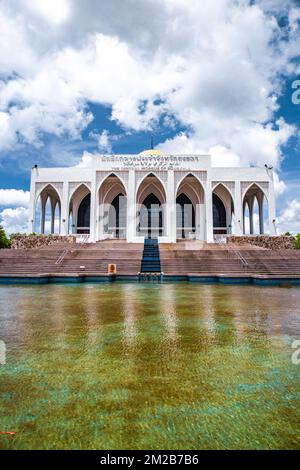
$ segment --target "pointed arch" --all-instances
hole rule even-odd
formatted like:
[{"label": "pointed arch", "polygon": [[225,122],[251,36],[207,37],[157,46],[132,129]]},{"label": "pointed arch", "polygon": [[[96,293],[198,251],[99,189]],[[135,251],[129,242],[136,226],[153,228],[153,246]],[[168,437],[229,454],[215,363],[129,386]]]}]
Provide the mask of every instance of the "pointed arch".
[{"label": "pointed arch", "polygon": [[[243,212],[244,228],[244,234],[245,232],[245,210],[247,205],[249,209],[249,214],[250,234],[253,235],[255,231],[259,231],[260,235],[264,233],[264,201],[266,200],[268,206],[268,198],[264,190],[259,183],[253,182],[246,189],[243,194],[242,201]],[[255,211],[255,201],[257,201],[258,208],[257,221],[259,225],[259,230],[255,230],[255,224],[256,220]]]},{"label": "pointed arch", "polygon": [[126,238],[127,226],[127,193],[125,184],[122,178],[112,172],[101,181],[98,191],[98,212],[99,216],[97,218],[99,221],[99,238]]},{"label": "pointed arch", "polygon": [[[35,226],[35,231],[38,233],[44,234],[46,230],[50,234],[60,233],[61,201],[61,199],[57,189],[54,185],[50,183],[46,183],[44,187],[39,191],[35,199],[34,207],[35,213],[35,225],[38,220],[39,222],[39,227]],[[58,205],[58,212],[59,214],[57,223],[55,222],[57,218],[56,215],[56,208]]]},{"label": "pointed arch", "polygon": [[[79,183],[75,188],[71,194],[69,201],[69,221],[70,219],[70,214],[72,214],[72,220],[71,218],[72,227],[71,232],[77,234],[90,234],[90,225],[91,215],[90,211],[91,207],[91,192],[88,186],[84,183]],[[70,232],[70,226],[67,231]]]},{"label": "pointed arch", "polygon": [[220,192],[220,190],[224,192],[229,194],[233,203],[234,198],[234,194],[232,192],[224,183],[220,182],[218,182],[213,188],[213,192]]},{"label": "pointed arch", "polygon": [[154,174],[156,173],[149,172],[141,181],[138,186],[136,190],[136,198],[137,204],[142,204],[144,199],[146,198],[148,194],[152,193],[159,199],[161,204],[166,204],[166,189],[164,184],[160,177]]},{"label": "pointed arch", "polygon": [[221,181],[215,185],[212,192],[213,204],[213,225],[214,235],[221,235],[228,234],[232,233],[232,223],[234,211],[234,200],[231,192]]},{"label": "pointed arch", "polygon": [[58,190],[53,183],[46,183],[45,184],[37,193],[35,199],[36,202],[42,194],[43,193],[47,192],[50,196],[51,193],[56,195],[57,200],[60,202],[61,202],[61,197]]},{"label": "pointed arch", "polygon": [[160,184],[163,189],[162,194],[164,194],[164,199],[166,199],[166,188],[164,183],[161,177],[154,172],[150,172],[143,176],[136,189],[135,194],[136,201],[138,201],[138,193],[141,187],[145,182],[148,178],[151,178],[153,182],[155,180],[159,181]]},{"label": "pointed arch", "polygon": [[113,172],[110,173],[105,176],[105,177],[100,180],[96,189],[96,193],[99,194],[99,192],[102,186],[109,178],[111,179],[115,179],[119,180],[123,187],[126,194],[127,196],[127,186],[125,180],[120,175]]},{"label": "pointed arch", "polygon": [[261,191],[266,199],[268,200],[268,195],[261,185],[257,182],[253,182],[249,184],[246,189],[245,188],[242,195],[242,199],[243,201],[245,197],[248,192],[252,190],[256,190],[256,192],[260,192]]},{"label": "pointed arch", "polygon": [[89,191],[90,193],[90,189],[89,186],[85,183],[78,183],[75,187],[70,194],[69,199],[69,204],[75,193],[79,193],[79,190],[82,194],[85,190],[85,196]]},{"label": "pointed arch", "polygon": [[141,236],[156,237],[164,235],[165,220],[166,189],[161,179],[150,171],[142,180],[139,185],[136,192],[137,214],[138,223],[137,224],[137,235]]},{"label": "pointed arch", "polygon": [[205,199],[206,193],[206,189],[203,183],[197,175],[192,172],[186,172],[186,174],[180,179],[176,185],[175,190],[175,194],[179,193],[178,192],[178,190],[182,182],[187,178],[191,178],[191,177],[195,178],[200,185],[201,186]]},{"label": "pointed arch", "polygon": [[204,209],[205,195],[205,190],[203,185],[199,178],[191,172],[187,172],[178,182],[175,189],[176,211],[176,238],[193,238],[204,239],[205,219]]},{"label": "pointed arch", "polygon": [[116,195],[120,193],[125,197],[127,197],[126,187],[123,181],[120,177],[113,173],[111,173],[104,178],[100,183],[98,191],[99,203],[106,204],[110,204]]}]

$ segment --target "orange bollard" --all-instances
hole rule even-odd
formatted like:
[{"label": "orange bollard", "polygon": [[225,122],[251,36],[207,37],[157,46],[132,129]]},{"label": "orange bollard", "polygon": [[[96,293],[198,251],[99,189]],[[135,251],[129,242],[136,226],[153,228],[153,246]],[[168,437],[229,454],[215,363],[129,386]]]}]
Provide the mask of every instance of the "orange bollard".
[{"label": "orange bollard", "polygon": [[111,274],[116,274],[117,271],[116,264],[108,264],[108,273]]}]

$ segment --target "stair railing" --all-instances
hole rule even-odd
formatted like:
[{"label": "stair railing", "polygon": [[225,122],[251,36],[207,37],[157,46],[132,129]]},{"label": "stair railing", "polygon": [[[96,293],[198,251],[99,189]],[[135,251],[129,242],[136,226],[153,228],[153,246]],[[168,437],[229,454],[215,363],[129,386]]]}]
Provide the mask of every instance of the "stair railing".
[{"label": "stair railing", "polygon": [[63,260],[69,251],[70,250],[64,249],[60,254],[57,259],[55,263],[55,265],[57,265],[61,264]]},{"label": "stair railing", "polygon": [[237,257],[240,261],[242,264],[244,269],[248,269],[249,265],[248,261],[247,261],[241,253],[240,251],[236,250],[235,251],[235,252],[237,256]]}]

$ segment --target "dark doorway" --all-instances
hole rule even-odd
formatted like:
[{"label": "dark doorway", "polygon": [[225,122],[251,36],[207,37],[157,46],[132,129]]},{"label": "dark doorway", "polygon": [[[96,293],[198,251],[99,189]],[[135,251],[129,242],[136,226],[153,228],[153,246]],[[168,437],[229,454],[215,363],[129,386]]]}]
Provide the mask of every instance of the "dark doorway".
[{"label": "dark doorway", "polygon": [[120,192],[113,200],[110,207],[109,214],[109,224],[108,228],[109,232],[115,233],[115,237],[118,238],[122,237],[126,228],[126,209],[125,196]]},{"label": "dark doorway", "polygon": [[89,193],[81,202],[78,210],[77,225],[77,233],[80,234],[89,234],[90,232],[90,210],[91,196]]},{"label": "dark doorway", "polygon": [[226,210],[224,205],[220,198],[215,194],[213,194],[213,221],[214,233],[221,234],[226,234],[227,232],[226,214]]},{"label": "dark doorway", "polygon": [[158,198],[152,193],[146,197],[142,204],[140,215],[140,231],[145,233],[150,239],[152,235],[153,236],[162,235],[163,219],[162,209],[161,204]]},{"label": "dark doorway", "polygon": [[176,202],[176,216],[177,238],[186,238],[187,233],[195,233],[195,210],[190,199],[183,193],[177,197]]}]

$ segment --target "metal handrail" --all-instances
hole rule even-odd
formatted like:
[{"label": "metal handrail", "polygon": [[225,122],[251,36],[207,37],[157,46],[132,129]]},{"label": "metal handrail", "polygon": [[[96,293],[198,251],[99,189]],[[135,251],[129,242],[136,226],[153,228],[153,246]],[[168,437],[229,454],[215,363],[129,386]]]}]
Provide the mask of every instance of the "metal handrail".
[{"label": "metal handrail", "polygon": [[236,250],[236,248],[235,248],[229,244],[227,246],[228,257],[229,256],[229,252],[234,254],[237,259],[239,259],[239,260],[245,268],[247,268],[249,267],[249,263],[248,262],[241,253],[240,251]]},{"label": "metal handrail", "polygon": [[67,254],[69,250],[65,249],[64,249],[62,253],[61,252],[57,259],[55,263],[55,265],[61,264],[61,263]]},{"label": "metal handrail", "polygon": [[247,261],[239,251],[235,250],[235,252],[237,256],[240,260],[244,267],[248,267],[249,265],[248,261]]}]

